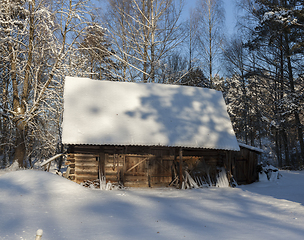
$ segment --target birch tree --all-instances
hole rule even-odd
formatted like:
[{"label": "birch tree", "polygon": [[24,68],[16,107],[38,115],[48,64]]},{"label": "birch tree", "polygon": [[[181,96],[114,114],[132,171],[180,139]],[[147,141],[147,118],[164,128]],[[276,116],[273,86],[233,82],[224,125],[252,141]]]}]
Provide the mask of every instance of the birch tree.
[{"label": "birch tree", "polygon": [[214,71],[218,65],[219,56],[221,52],[223,44],[223,40],[224,36],[222,30],[225,18],[225,13],[223,7],[223,0],[199,0],[198,2],[197,13],[199,17],[199,29],[198,27],[200,47],[203,59],[207,66],[207,71],[209,78],[210,83],[210,87],[213,87],[213,83],[212,79],[213,77]]},{"label": "birch tree", "polygon": [[182,41],[181,28],[179,20],[182,8],[182,1],[164,0],[130,0],[126,1],[108,0],[109,6],[107,18],[105,23],[111,34],[111,38],[115,41],[116,60],[122,65],[120,76],[123,81],[129,81],[158,82],[158,68],[162,60],[166,58],[170,52]]},{"label": "birch tree", "polygon": [[11,125],[13,161],[18,161],[20,167],[24,167],[31,155],[38,152],[45,156],[54,153],[60,132],[60,124],[63,78],[65,74],[76,75],[78,70],[75,66],[75,59],[70,57],[78,55],[76,43],[88,27],[92,25],[92,16],[88,1],[70,1],[61,0],[54,3],[47,0],[32,0],[27,2],[15,0],[3,0],[0,4],[1,52],[2,74],[6,75],[2,83],[2,97],[5,101],[0,110],[1,118]]}]

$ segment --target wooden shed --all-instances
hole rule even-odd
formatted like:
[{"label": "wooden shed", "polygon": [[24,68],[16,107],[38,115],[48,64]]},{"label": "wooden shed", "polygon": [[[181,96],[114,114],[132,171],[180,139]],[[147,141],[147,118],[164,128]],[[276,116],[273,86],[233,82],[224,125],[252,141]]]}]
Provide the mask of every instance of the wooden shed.
[{"label": "wooden shed", "polygon": [[67,77],[65,81],[64,98],[64,109],[62,129],[62,143],[68,146],[68,154],[67,163],[70,168],[70,178],[79,183],[83,181],[98,179],[113,183],[119,183],[125,186],[152,187],[175,185],[182,187],[189,174],[199,186],[205,181],[211,184],[215,184],[219,172],[225,169],[229,177],[235,167],[234,156],[240,149],[233,130],[226,108],[222,93],[214,90],[186,86],[102,81],[80,78]]},{"label": "wooden shed", "polygon": [[249,184],[254,182],[258,180],[258,173],[257,169],[259,157],[263,152],[263,150],[259,148],[251,146],[241,143],[239,143],[240,148],[240,152],[234,152],[232,156],[232,173],[234,178],[237,182],[239,184]]}]

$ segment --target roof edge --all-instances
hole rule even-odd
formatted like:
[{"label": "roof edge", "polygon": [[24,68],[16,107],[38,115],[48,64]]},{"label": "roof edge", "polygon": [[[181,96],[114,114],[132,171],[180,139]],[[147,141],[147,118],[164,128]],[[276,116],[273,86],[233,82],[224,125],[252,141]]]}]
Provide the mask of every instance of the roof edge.
[{"label": "roof edge", "polygon": [[61,144],[68,145],[75,145],[92,146],[128,146],[146,147],[163,147],[176,148],[193,149],[217,150],[229,151],[233,151],[237,152],[240,151],[240,148],[238,149],[218,148],[213,148],[199,147],[181,146],[177,146],[159,145],[144,145],[130,144],[126,145],[114,144],[98,144],[80,143],[63,143]]},{"label": "roof edge", "polygon": [[261,153],[265,153],[263,152],[265,151],[259,148],[255,147],[242,143],[238,142],[240,143],[238,143],[240,147],[243,147],[248,149],[254,151]]}]

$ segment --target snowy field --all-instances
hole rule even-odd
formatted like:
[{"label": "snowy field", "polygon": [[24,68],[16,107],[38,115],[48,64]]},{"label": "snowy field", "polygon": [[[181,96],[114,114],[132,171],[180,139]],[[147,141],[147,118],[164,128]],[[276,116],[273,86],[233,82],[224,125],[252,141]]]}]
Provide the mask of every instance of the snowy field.
[{"label": "snowy field", "polygon": [[135,189],[106,191],[87,189],[54,174],[33,170],[23,170],[5,173],[0,176],[0,239],[7,239],[14,240],[21,239],[34,240],[37,229],[43,229],[42,240],[59,240],[63,239],[84,240],[130,239],[134,240],[175,239],[265,239],[269,240],[288,239],[304,239],[304,172],[281,171],[282,177],[274,182],[259,182],[249,185],[236,188],[209,188],[190,190],[164,189]]}]

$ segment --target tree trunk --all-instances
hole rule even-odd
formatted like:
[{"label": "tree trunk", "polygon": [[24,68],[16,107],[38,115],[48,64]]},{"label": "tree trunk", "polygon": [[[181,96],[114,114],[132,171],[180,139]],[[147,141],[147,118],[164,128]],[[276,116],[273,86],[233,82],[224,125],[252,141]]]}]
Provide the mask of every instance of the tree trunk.
[{"label": "tree trunk", "polygon": [[280,146],[279,133],[279,131],[277,130],[275,130],[275,141],[276,151],[278,163],[278,167],[282,168],[281,167],[283,166],[282,162],[282,158]]},{"label": "tree trunk", "polygon": [[290,153],[289,155],[288,141],[286,131],[285,132],[284,127],[281,131],[281,135],[283,142],[285,157],[285,163],[288,167],[290,164],[290,155],[289,157]]},{"label": "tree trunk", "polygon": [[14,157],[14,163],[16,160],[21,168],[26,167],[25,161],[26,152],[26,148],[24,139],[25,135],[24,136],[25,132],[24,130],[17,130],[16,139],[16,145]]},{"label": "tree trunk", "polygon": [[[289,40],[287,32],[286,34],[285,32],[286,51],[287,61],[288,67],[289,85],[290,89],[292,94],[296,93],[294,84],[293,73],[291,62],[289,44]],[[294,111],[295,120],[295,124],[297,129],[298,139],[300,144],[301,154],[301,158],[304,165],[304,150],[303,131],[302,126],[299,115],[298,110]],[[296,102],[295,104],[297,104]]]}]

